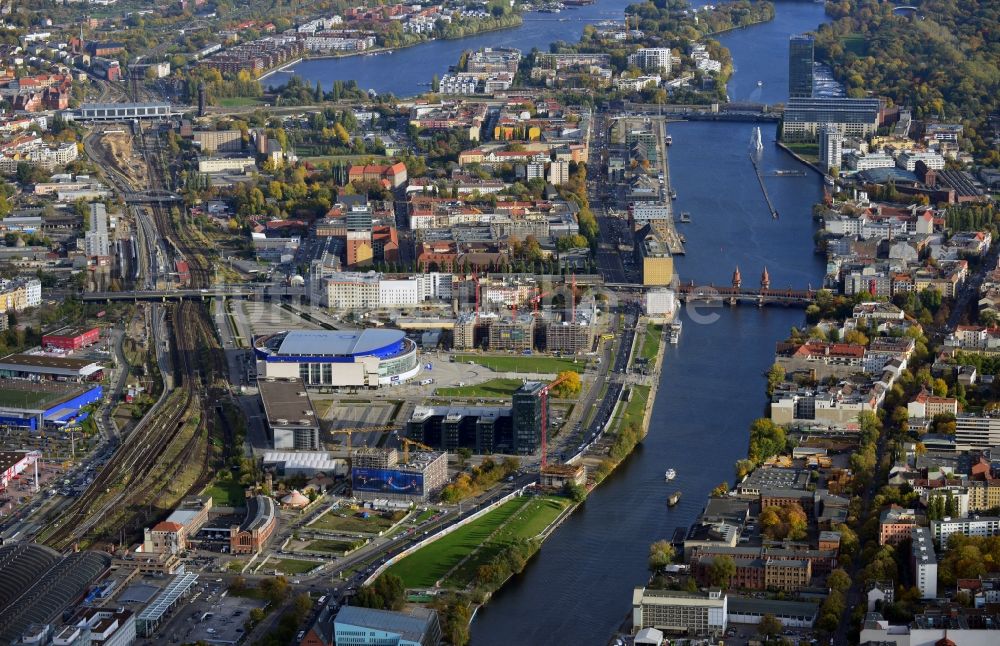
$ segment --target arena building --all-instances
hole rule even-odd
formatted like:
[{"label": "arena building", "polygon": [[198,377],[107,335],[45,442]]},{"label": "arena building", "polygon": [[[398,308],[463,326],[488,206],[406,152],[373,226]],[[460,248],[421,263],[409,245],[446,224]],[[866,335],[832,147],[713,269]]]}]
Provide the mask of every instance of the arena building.
[{"label": "arena building", "polygon": [[365,329],[361,330],[302,330],[288,331],[255,340],[255,353],[264,366],[258,373],[267,378],[284,379],[301,379],[308,387],[336,387],[353,386],[375,388],[379,386],[398,385],[414,377],[420,370],[416,344],[405,337],[403,331],[392,329]]}]

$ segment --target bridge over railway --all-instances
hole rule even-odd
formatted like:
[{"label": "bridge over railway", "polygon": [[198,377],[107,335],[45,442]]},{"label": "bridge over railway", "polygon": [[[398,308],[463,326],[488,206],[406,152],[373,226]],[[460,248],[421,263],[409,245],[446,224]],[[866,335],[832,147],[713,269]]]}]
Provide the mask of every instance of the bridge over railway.
[{"label": "bridge over railway", "polygon": [[86,302],[139,301],[164,301],[205,300],[218,297],[254,299],[264,297],[282,298],[287,297],[305,296],[305,289],[301,287],[291,287],[264,285],[225,285],[206,289],[166,289],[94,292],[82,294],[82,300]]},{"label": "bridge over railway", "polygon": [[160,204],[179,203],[183,201],[182,197],[174,192],[163,190],[140,191],[125,192],[125,201],[129,204]]}]

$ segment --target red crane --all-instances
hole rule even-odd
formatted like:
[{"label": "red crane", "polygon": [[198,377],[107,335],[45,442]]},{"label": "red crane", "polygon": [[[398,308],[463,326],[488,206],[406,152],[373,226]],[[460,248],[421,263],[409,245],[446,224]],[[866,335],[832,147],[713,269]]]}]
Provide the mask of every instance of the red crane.
[{"label": "red crane", "polygon": [[540,469],[545,469],[547,462],[547,434],[548,412],[548,394],[550,389],[564,382],[569,378],[568,374],[559,376],[558,378],[543,387],[539,394],[542,409],[541,424],[541,456]]}]

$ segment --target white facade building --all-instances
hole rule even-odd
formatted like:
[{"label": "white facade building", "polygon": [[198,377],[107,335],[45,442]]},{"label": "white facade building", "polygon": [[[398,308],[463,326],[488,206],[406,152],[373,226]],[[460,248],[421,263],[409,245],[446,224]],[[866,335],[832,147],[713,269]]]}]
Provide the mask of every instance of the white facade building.
[{"label": "white facade building", "polygon": [[663,74],[669,74],[671,70],[672,57],[670,48],[641,48],[634,53],[629,55],[628,60],[628,64],[649,72],[657,72]]},{"label": "white facade building", "polygon": [[925,527],[916,527],[911,530],[912,547],[911,564],[914,581],[921,593],[921,599],[933,599],[937,597],[937,562],[930,531]]}]

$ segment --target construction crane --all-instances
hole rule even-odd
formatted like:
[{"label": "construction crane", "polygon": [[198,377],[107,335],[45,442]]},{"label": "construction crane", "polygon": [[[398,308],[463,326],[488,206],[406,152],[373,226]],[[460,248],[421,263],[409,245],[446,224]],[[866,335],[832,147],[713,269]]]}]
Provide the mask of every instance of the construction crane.
[{"label": "construction crane", "polygon": [[383,426],[344,428],[332,430],[331,433],[335,435],[342,434],[347,435],[347,445],[348,455],[351,456],[352,446],[352,437],[354,433],[363,432],[386,432],[398,429],[397,425],[385,425]]},{"label": "construction crane", "polygon": [[435,451],[432,447],[415,440],[406,437],[400,436],[399,439],[403,444],[403,464],[409,464],[409,450],[411,445],[427,451]]},{"label": "construction crane", "polygon": [[549,390],[559,385],[568,379],[570,375],[566,374],[559,377],[542,388],[539,394],[542,412],[541,419],[541,456],[540,469],[543,471],[547,464],[547,436],[548,414],[548,396]]}]

